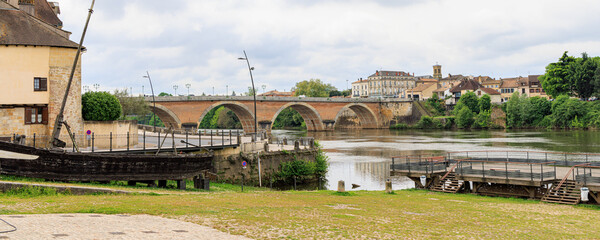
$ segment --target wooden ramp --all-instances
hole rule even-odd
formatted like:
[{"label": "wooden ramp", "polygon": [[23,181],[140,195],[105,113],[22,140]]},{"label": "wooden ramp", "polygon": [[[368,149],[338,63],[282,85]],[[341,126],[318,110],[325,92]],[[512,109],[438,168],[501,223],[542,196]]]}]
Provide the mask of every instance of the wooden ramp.
[{"label": "wooden ramp", "polygon": [[457,180],[456,177],[455,172],[449,172],[441,178],[438,182],[431,190],[441,192],[452,193],[456,193],[463,187],[464,183],[465,182],[461,180]]},{"label": "wooden ramp", "polygon": [[581,195],[580,186],[575,181],[569,180],[565,180],[562,184],[558,181],[554,182],[542,199],[543,202],[554,203],[566,204],[573,205],[579,204],[581,199]]}]

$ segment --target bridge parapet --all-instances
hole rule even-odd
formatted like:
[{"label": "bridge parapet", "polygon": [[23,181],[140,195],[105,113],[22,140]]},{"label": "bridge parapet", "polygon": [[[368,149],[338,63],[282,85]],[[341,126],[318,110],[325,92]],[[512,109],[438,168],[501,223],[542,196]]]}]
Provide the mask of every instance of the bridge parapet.
[{"label": "bridge parapet", "polygon": [[[396,102],[410,102],[413,100],[406,98],[341,98],[319,97],[269,97],[257,96],[256,98],[257,102],[271,101],[278,102],[326,102],[349,103],[374,103],[385,102],[389,103]],[[253,101],[253,96],[163,96],[159,97],[155,97],[156,102],[174,102],[197,101]],[[149,102],[153,101],[153,97],[145,97],[145,101]]]}]

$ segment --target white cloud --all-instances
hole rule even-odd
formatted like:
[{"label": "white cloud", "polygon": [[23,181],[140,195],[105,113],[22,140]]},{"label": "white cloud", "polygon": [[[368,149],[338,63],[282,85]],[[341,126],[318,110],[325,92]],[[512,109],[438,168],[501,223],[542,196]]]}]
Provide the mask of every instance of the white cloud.
[{"label": "white cloud", "polygon": [[[554,61],[566,50],[575,56],[584,51],[593,56],[600,55],[600,32],[595,31],[595,24],[600,21],[600,2],[589,0],[576,1],[542,0],[522,1],[515,0],[497,1],[463,0],[397,1],[301,1],[272,0],[172,1],[143,0],[126,1],[106,0],[97,2],[86,42],[89,51],[84,57],[84,82],[91,84],[98,82],[110,87],[139,86],[141,74],[148,70],[156,76],[158,91],[172,91],[172,84],[192,84],[190,91],[197,94],[212,93],[212,87],[245,92],[250,83],[246,65],[236,59],[246,50],[252,63],[258,88],[264,84],[270,89],[289,90],[296,82],[312,78],[319,78],[340,88],[346,88],[346,81],[366,77],[377,69],[400,70],[422,75],[431,74],[431,66],[437,62],[443,65],[443,73],[483,75],[503,77],[542,73],[549,62]],[[88,1],[60,0],[66,30],[74,32],[72,39],[78,39],[87,13]]]}]

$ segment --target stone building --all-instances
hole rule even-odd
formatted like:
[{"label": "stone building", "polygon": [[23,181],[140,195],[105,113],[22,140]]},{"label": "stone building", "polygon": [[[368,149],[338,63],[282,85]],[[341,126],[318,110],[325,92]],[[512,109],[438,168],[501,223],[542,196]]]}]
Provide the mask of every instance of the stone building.
[{"label": "stone building", "polygon": [[377,71],[365,80],[360,79],[360,80],[352,83],[352,87],[353,97],[372,97],[395,98],[407,98],[407,93],[406,91],[415,87],[417,78],[410,74],[402,71]]},{"label": "stone building", "polygon": [[[61,29],[62,23],[56,15],[59,11],[57,3],[51,4],[44,0],[29,1],[19,0],[0,0],[0,86],[0,135],[24,134],[30,138],[34,133],[38,136],[51,134],[53,129],[55,120],[60,108],[68,79],[77,50],[78,44],[69,40],[70,33]],[[83,120],[81,116],[81,62],[77,66],[64,113],[65,119],[75,134],[83,135]],[[61,140],[68,142],[65,127],[61,135]]]}]

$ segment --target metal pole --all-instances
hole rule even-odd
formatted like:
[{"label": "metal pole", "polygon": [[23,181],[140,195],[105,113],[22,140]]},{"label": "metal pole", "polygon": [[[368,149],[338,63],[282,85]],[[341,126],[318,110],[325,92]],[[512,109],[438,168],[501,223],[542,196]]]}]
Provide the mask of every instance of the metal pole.
[{"label": "metal pole", "polygon": [[224,143],[224,130],[221,130],[222,142],[222,146],[226,145]]},{"label": "metal pole", "polygon": [[228,145],[232,145],[232,132],[230,128],[229,133],[229,140],[230,144]]},{"label": "metal pole", "polygon": [[146,131],[144,128],[143,135],[143,150],[145,150],[146,146],[145,147],[146,139]]},{"label": "metal pole", "polygon": [[213,144],[213,132],[211,128],[210,137],[210,145],[212,148]]},{"label": "metal pole", "polygon": [[[188,139],[188,132],[186,128],[186,147],[187,149],[189,145],[188,142],[189,142]],[[189,93],[189,89],[188,87],[188,91]]]},{"label": "metal pole", "polygon": [[110,150],[108,151],[112,152],[112,132],[110,132],[110,137],[109,138],[110,142],[109,140],[110,145],[109,148]]},{"label": "metal pole", "polygon": [[127,151],[129,151],[130,147],[130,133],[128,130],[127,135]]},{"label": "metal pole", "polygon": [[[244,49],[244,58],[239,60],[246,60],[248,67],[251,79],[252,85],[253,94],[254,110],[254,129],[255,133],[258,133],[257,121],[257,117],[256,96],[256,91],[253,79],[252,71],[253,69],[250,65],[249,60],[245,51]],[[259,185],[260,187],[261,177],[261,171],[259,167]],[[259,159],[258,165],[260,165],[260,161]]]},{"label": "metal pole", "polygon": [[199,141],[198,146],[201,147],[201,138],[202,134],[201,130],[198,130],[198,137]]},{"label": "metal pole", "polygon": [[[153,86],[151,80],[151,78],[148,71],[147,70],[147,75],[144,77],[146,77],[150,80],[149,81],[151,87],[153,103],[153,107],[152,111],[153,115],[152,117],[153,121],[153,132],[156,132],[156,116],[155,112],[156,106],[155,95],[153,90]],[[160,141],[159,142],[160,144]]]},{"label": "metal pole", "polygon": [[161,145],[160,136],[160,132],[156,132],[158,133],[158,138],[157,147],[159,147],[160,143]]},{"label": "metal pole", "polygon": [[57,147],[59,143],[59,139],[60,133],[62,127],[64,115],[64,111],[71,86],[76,68],[77,64],[79,60],[82,48],[83,43],[87,30],[90,19],[93,12],[93,7],[96,0],[92,0],[91,6],[88,12],[88,14],[82,35],[77,50],[71,71],[69,77],[62,103],[60,110],[56,118],[52,135],[50,141],[50,146]]},{"label": "metal pole", "polygon": [[91,151],[94,152],[94,147],[95,135],[93,134],[96,134],[92,132],[92,140],[91,138],[92,142],[92,146]]},{"label": "metal pole", "polygon": [[33,147],[37,146],[36,145],[36,133],[34,133],[33,136]]}]

